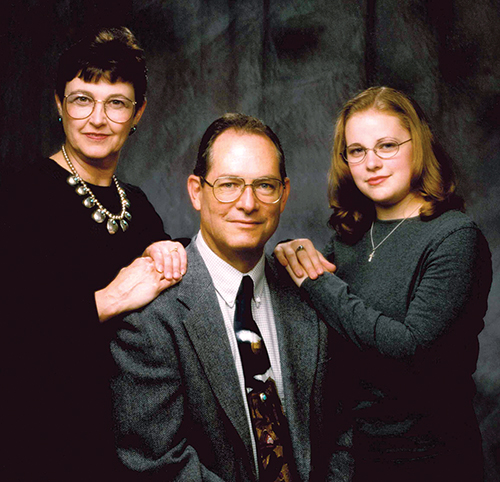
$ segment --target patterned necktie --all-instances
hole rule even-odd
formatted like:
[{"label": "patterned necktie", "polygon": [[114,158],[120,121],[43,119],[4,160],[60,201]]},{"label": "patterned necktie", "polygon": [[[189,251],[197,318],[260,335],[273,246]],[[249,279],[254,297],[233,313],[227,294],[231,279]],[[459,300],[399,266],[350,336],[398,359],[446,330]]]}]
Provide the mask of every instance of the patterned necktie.
[{"label": "patterned necktie", "polygon": [[258,456],[260,464],[260,482],[288,482],[292,480],[288,461],[290,444],[288,428],[274,380],[270,377],[272,373],[269,357],[263,340],[259,330],[252,316],[251,303],[253,296],[253,282],[250,276],[244,276],[241,283],[236,300],[234,327],[243,368],[247,392],[247,396],[257,447]]}]

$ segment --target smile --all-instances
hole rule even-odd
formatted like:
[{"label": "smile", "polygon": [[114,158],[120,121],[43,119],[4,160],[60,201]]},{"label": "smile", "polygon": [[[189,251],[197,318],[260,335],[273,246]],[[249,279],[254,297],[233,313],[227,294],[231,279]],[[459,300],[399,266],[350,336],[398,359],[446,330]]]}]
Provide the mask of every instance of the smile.
[{"label": "smile", "polygon": [[88,133],[83,134],[89,139],[99,141],[104,140],[108,138],[108,135],[106,134]]},{"label": "smile", "polygon": [[376,177],[373,177],[367,180],[367,183],[370,185],[378,185],[382,183],[387,179],[390,177],[388,176],[380,176]]},{"label": "smile", "polygon": [[236,224],[242,226],[251,227],[262,224],[260,221],[242,220],[232,220],[231,223]]}]

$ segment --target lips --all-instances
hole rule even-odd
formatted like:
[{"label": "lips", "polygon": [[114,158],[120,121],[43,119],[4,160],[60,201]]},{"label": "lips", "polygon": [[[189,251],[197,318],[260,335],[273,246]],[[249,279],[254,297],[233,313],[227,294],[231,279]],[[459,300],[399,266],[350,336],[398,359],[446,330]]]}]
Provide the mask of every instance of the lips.
[{"label": "lips", "polygon": [[255,228],[261,225],[265,222],[264,220],[242,219],[228,219],[230,220],[225,220],[237,228],[242,230]]},{"label": "lips", "polygon": [[84,133],[84,134],[88,139],[100,141],[101,140],[105,140],[108,136],[107,134],[95,133],[89,132],[91,133]]},{"label": "lips", "polygon": [[251,226],[262,224],[260,221],[248,220],[232,220],[229,222],[236,224],[246,225]]},{"label": "lips", "polygon": [[368,184],[373,186],[378,185],[384,182],[390,176],[378,176],[370,178],[367,181]]}]

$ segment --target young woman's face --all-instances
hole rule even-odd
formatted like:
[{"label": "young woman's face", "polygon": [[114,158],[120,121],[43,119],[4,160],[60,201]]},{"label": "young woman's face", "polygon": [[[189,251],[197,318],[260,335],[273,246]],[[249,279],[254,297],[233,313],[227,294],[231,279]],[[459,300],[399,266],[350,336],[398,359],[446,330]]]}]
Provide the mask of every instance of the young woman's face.
[{"label": "young woman's face", "polygon": [[372,150],[374,146],[382,144],[386,141],[399,144],[411,139],[410,132],[400,124],[398,117],[375,110],[370,110],[354,114],[346,123],[346,145],[348,149],[358,146],[369,149],[363,161],[357,164],[348,163],[350,171],[356,185],[361,192],[375,203],[378,217],[382,219],[396,219],[409,215],[408,208],[415,196],[410,190],[412,175],[412,142],[407,142],[399,146],[399,150],[395,156],[389,159],[382,159]]},{"label": "young woman's face", "polygon": [[132,84],[123,82],[111,83],[103,79],[96,82],[86,82],[76,77],[66,84],[65,95],[75,97],[81,102],[93,99],[97,101],[93,111],[88,117],[81,119],[72,118],[68,113],[68,109],[65,103],[70,101],[56,97],[59,113],[62,117],[64,130],[66,135],[66,147],[73,157],[85,162],[96,163],[106,160],[117,160],[121,149],[128,137],[132,126],[138,123],[144,109],[145,104],[137,112],[135,106],[130,118],[124,122],[115,122],[106,115],[105,106],[106,101],[113,108],[123,100],[135,102],[135,94]]}]

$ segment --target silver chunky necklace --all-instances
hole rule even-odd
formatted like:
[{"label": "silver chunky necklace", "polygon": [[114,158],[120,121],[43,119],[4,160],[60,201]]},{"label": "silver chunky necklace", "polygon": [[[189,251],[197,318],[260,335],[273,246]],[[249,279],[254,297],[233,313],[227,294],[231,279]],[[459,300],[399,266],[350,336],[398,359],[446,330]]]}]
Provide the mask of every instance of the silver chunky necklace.
[{"label": "silver chunky necklace", "polygon": [[121,211],[119,215],[113,214],[100,203],[88,185],[78,174],[68,156],[64,145],[62,145],[62,153],[72,173],[67,179],[67,183],[71,186],[76,186],[75,192],[80,196],[87,196],[83,201],[83,205],[88,208],[98,207],[91,215],[92,219],[98,223],[103,223],[107,216],[108,220],[106,225],[109,233],[114,234],[118,231],[119,225],[124,232],[128,229],[131,218],[131,214],[126,210],[130,207],[130,203],[126,196],[125,192],[119,183],[115,175],[112,176],[120,198],[121,207]]},{"label": "silver chunky necklace", "polygon": [[395,230],[399,227],[410,217],[422,206],[417,206],[411,213],[400,221],[389,233],[377,246],[374,245],[373,236],[373,232],[374,220],[372,223],[370,230],[370,236],[371,240],[372,250],[368,258],[368,262],[371,262],[375,254],[376,249],[377,249],[393,234]]}]

